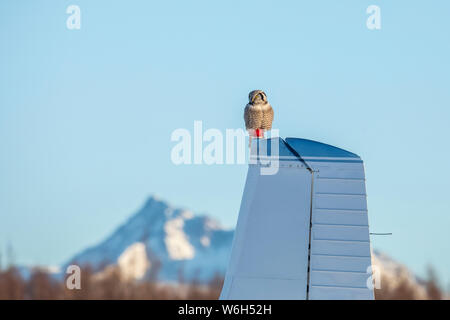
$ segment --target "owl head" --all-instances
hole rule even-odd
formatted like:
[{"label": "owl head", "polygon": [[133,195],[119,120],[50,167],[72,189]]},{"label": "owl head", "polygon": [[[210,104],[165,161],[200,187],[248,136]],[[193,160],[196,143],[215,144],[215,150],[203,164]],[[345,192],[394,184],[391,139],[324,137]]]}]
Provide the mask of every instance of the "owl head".
[{"label": "owl head", "polygon": [[251,104],[266,103],[267,101],[267,97],[265,93],[261,90],[254,90],[249,93],[249,103]]}]

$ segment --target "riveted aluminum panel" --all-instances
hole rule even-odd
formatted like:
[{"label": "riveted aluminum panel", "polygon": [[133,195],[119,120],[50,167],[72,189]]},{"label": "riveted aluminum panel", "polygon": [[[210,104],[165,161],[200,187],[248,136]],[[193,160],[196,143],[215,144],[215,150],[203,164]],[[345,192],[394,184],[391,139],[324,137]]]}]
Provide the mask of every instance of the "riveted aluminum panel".
[{"label": "riveted aluminum panel", "polygon": [[359,288],[367,288],[366,280],[370,277],[366,272],[334,271],[317,271],[311,270],[311,279],[310,284],[313,286],[327,286]]},{"label": "riveted aluminum panel", "polygon": [[311,286],[310,294],[309,296],[311,300],[373,300],[373,292],[364,288],[345,288],[341,287],[319,286]]},{"label": "riveted aluminum panel", "polygon": [[336,194],[326,194],[314,193],[315,208],[320,209],[357,210],[367,210],[366,195]]},{"label": "riveted aluminum panel", "polygon": [[314,271],[334,271],[367,272],[367,269],[370,265],[370,258],[366,257],[348,256],[340,256],[318,255],[311,255],[311,264],[314,265]]},{"label": "riveted aluminum panel", "polygon": [[320,162],[305,160],[313,169],[317,171],[315,177],[318,179],[322,178],[351,180],[352,179],[361,180],[365,179],[364,169],[362,163],[357,163],[353,162],[349,163],[331,162]]},{"label": "riveted aluminum panel", "polygon": [[277,173],[273,175],[262,175],[258,166],[250,166],[247,182],[245,187],[231,255],[221,299],[306,299],[310,213],[311,203],[311,173],[304,167],[280,167]]},{"label": "riveted aluminum panel", "polygon": [[322,240],[311,240],[311,246],[312,254],[334,255],[347,256],[361,256],[370,257],[370,248],[366,242],[344,241]]},{"label": "riveted aluminum panel", "polygon": [[368,216],[366,211],[347,210],[325,209],[316,209],[313,216],[313,223],[318,224],[323,224],[346,225],[353,225],[368,226]]},{"label": "riveted aluminum panel", "polygon": [[367,282],[371,275],[370,241],[367,214],[367,204],[364,171],[363,163],[322,162],[306,161],[315,171],[313,193],[311,257],[310,268],[311,268],[310,281],[309,299],[373,299],[373,289],[368,287]]},{"label": "riveted aluminum panel", "polygon": [[313,224],[312,230],[312,234],[313,240],[335,240],[358,241],[369,241],[369,231],[367,226],[354,226],[332,225],[323,225]]},{"label": "riveted aluminum panel", "polygon": [[355,179],[337,179],[321,178],[317,178],[314,185],[316,193],[325,193],[348,194],[359,194],[364,195],[366,194],[365,189],[365,181],[362,179],[359,180]]}]

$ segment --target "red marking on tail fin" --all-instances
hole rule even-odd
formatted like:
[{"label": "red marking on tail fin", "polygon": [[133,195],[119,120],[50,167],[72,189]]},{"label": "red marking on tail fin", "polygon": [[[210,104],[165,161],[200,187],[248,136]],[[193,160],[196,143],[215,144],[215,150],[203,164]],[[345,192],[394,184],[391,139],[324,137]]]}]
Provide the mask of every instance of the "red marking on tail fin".
[{"label": "red marking on tail fin", "polygon": [[264,131],[261,129],[256,129],[255,132],[256,137],[260,138],[264,137]]}]

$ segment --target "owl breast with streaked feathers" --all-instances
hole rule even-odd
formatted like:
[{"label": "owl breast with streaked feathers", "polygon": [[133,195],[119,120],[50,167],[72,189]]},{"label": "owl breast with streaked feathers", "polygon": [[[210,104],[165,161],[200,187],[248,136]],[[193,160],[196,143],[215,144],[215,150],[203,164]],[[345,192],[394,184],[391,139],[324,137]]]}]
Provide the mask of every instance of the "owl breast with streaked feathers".
[{"label": "owl breast with streaked feathers", "polygon": [[266,94],[261,90],[254,90],[249,93],[249,103],[245,106],[244,117],[246,128],[249,132],[250,136],[264,137],[264,132],[271,129],[273,120],[274,114],[273,110],[271,106],[268,102]]}]

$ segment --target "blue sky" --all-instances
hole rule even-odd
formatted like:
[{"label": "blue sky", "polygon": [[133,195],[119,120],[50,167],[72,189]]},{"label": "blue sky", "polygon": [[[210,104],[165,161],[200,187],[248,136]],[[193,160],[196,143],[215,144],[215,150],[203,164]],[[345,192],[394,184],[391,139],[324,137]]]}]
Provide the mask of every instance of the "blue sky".
[{"label": "blue sky", "polygon": [[[373,1],[188,1],[15,1],[0,2],[0,248],[13,244],[18,264],[60,264],[80,250],[102,239],[140,207],[148,196],[155,193],[177,206],[186,207],[198,213],[209,213],[231,228],[236,222],[246,171],[246,165],[222,166],[218,165],[176,166],[170,162],[171,132],[178,128],[193,129],[194,120],[202,120],[204,128],[239,128],[243,126],[242,115],[249,91],[257,88],[265,90],[275,110],[274,126],[280,129],[280,135],[314,139],[347,149],[360,155],[365,160],[370,224],[372,232],[394,232],[392,237],[373,237],[372,247],[382,250],[422,275],[427,264],[432,264],[444,282],[450,284],[450,209],[448,194],[450,177],[448,139],[450,135],[450,54],[448,2]],[[71,3],[81,7],[81,30],[68,30],[66,9]],[[381,30],[368,30],[366,9],[371,3],[381,7]]]}]

